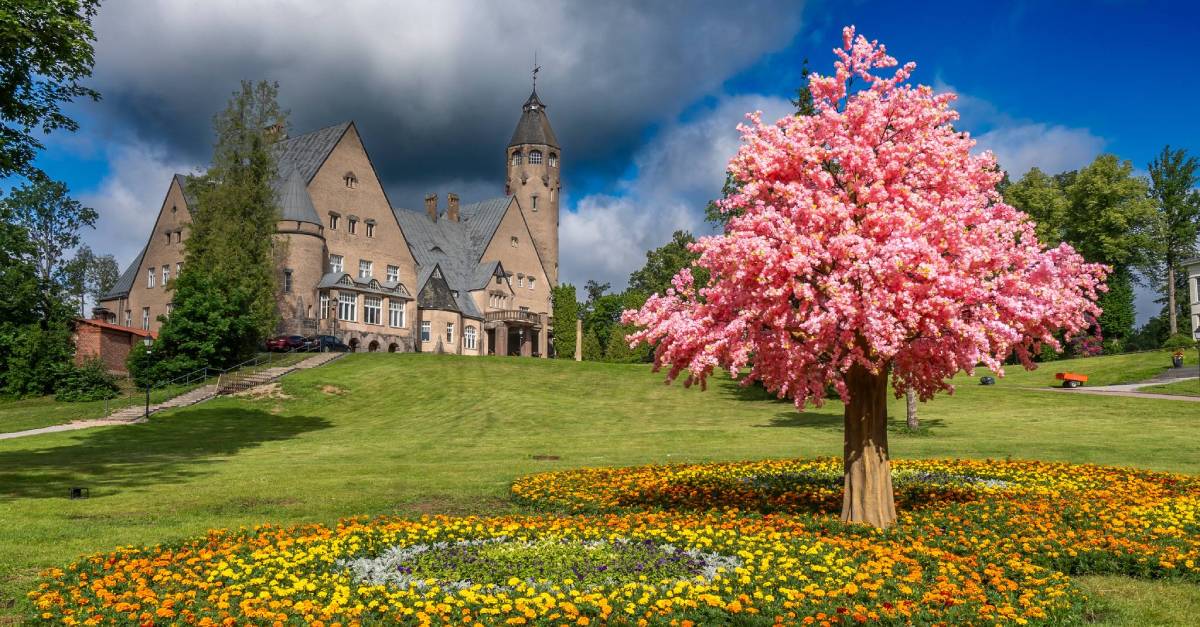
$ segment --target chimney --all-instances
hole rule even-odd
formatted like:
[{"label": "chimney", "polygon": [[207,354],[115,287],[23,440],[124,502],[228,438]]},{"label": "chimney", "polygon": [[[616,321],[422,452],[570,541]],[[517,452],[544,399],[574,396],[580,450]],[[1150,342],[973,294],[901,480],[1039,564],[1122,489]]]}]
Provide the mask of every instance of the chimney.
[{"label": "chimney", "polygon": [[447,196],[448,204],[448,209],[447,214],[449,219],[454,222],[459,222],[460,217],[459,212],[459,198],[457,194],[453,193],[449,193]]},{"label": "chimney", "polygon": [[438,203],[437,194],[427,194],[425,198],[425,205],[426,211],[431,221],[436,222],[438,209]]}]

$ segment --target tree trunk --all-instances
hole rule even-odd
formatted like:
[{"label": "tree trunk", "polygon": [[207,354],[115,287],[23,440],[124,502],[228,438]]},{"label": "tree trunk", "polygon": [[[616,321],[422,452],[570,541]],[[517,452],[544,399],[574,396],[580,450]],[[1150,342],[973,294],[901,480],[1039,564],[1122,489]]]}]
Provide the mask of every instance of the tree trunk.
[{"label": "tree trunk", "polygon": [[1178,333],[1178,325],[1176,301],[1175,268],[1169,259],[1167,270],[1167,300],[1169,319],[1169,329],[1170,335],[1174,335]]},{"label": "tree trunk", "polygon": [[909,430],[917,430],[920,426],[917,408],[918,399],[913,389],[909,388],[906,391],[906,423]]},{"label": "tree trunk", "polygon": [[844,378],[850,397],[844,411],[844,498],[841,519],[846,522],[868,524],[880,528],[887,528],[895,522],[896,517],[887,445],[887,411],[888,367],[873,375],[861,365],[854,365]]}]

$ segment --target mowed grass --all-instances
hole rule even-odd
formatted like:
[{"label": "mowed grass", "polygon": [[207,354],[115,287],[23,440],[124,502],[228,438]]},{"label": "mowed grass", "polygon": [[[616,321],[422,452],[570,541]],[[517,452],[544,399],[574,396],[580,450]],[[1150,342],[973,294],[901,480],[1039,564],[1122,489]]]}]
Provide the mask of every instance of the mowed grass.
[{"label": "mowed grass", "polygon": [[1189,396],[1200,396],[1200,382],[1196,379],[1190,379],[1166,384],[1155,385],[1138,388],[1139,392],[1166,394]]},{"label": "mowed grass", "polygon": [[[522,474],[566,467],[841,454],[841,403],[798,411],[791,405],[720,379],[704,391],[668,385],[646,366],[518,359],[362,353],[282,379],[283,398],[223,398],[153,417],[148,423],[0,441],[0,612],[26,612],[24,596],[40,568],[64,564],[81,554],[129,544],[152,544],[200,534],[206,529],[263,523],[328,522],[351,515],[488,514],[519,511],[508,499],[508,483]],[[1200,449],[1193,434],[1200,417],[1200,403],[1054,392],[1053,373],[1063,368],[1090,375],[1093,385],[1148,379],[1170,363],[1165,352],[1049,363],[1033,373],[1014,369],[995,386],[979,386],[976,377],[961,376],[957,393],[921,405],[922,433],[894,430],[890,446],[894,457],[1030,458],[1123,465],[1200,474]],[[1110,578],[1083,578],[1111,624],[1147,624],[1140,612],[1156,611],[1189,625],[1197,585]],[[91,499],[67,500],[71,486],[89,487]],[[902,425],[903,403],[893,400],[891,414]]]}]

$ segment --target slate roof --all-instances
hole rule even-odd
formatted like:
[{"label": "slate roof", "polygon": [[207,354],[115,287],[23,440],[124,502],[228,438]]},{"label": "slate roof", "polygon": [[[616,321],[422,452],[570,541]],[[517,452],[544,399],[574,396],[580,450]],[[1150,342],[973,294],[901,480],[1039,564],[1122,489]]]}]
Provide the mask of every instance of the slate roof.
[{"label": "slate roof", "polygon": [[508,146],[510,147],[525,144],[542,144],[558,148],[558,143],[545,111],[547,107],[538,98],[536,91],[533,91],[523,107],[523,113],[520,119]]},{"label": "slate roof", "polygon": [[[481,258],[512,201],[511,197],[500,197],[460,206],[460,221],[456,222],[441,214],[436,222],[430,220],[426,214],[397,208],[392,209],[418,265],[416,289],[419,295],[423,293],[435,267],[439,268],[449,289],[458,292],[457,309],[470,317],[483,318],[468,292],[484,288],[499,265],[497,261],[485,261]],[[426,306],[418,297],[419,306]]]},{"label": "slate roof", "polygon": [[301,135],[285,139],[275,144],[278,172],[290,172],[298,169],[307,185],[353,122],[346,121]]},{"label": "slate roof", "polygon": [[182,191],[183,196],[189,212],[195,210],[196,204],[194,195],[190,191],[187,182],[187,175],[176,173],[174,175],[174,179],[179,185]]},{"label": "slate roof", "polygon": [[[462,306],[462,292],[459,293],[459,298],[455,298],[452,289],[446,280],[444,273],[436,273],[431,271],[430,275],[426,280],[419,292],[418,299],[418,306],[424,309],[434,309],[450,311],[459,311],[466,315],[471,315]],[[475,309],[472,305],[471,309]]]},{"label": "slate roof", "polygon": [[284,180],[277,179],[274,184],[278,194],[282,220],[305,222],[321,225],[322,221],[319,217],[307,188],[305,180],[299,169],[293,169],[288,177]]},{"label": "slate roof", "polygon": [[318,284],[317,288],[331,288],[336,289],[344,279],[349,279],[358,290],[376,293],[383,295],[412,298],[405,285],[398,281],[380,281],[374,278],[362,279],[345,272],[330,272],[323,275]]},{"label": "slate roof", "polygon": [[147,244],[124,271],[112,288],[100,296],[99,301],[114,299],[127,296],[135,281],[140,272],[142,262],[148,246]]}]

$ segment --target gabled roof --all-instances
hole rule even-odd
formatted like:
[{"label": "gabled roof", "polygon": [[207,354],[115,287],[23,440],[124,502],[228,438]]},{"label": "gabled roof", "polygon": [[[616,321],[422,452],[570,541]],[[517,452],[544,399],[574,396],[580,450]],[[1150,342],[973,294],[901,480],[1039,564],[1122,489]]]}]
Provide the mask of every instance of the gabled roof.
[{"label": "gabled roof", "polygon": [[286,179],[276,179],[274,185],[278,195],[282,220],[305,222],[321,225],[322,221],[319,217],[307,188],[307,183],[298,169],[293,169]]},{"label": "gabled roof", "polygon": [[551,127],[545,111],[546,107],[539,98],[534,90],[523,106],[523,112],[508,146],[510,147],[524,144],[541,144],[558,148],[557,140]]},{"label": "gabled roof", "polygon": [[323,275],[318,284],[318,288],[331,288],[336,289],[340,286],[348,285],[360,291],[375,293],[388,296],[411,297],[406,287],[400,281],[380,281],[374,278],[359,278],[345,272],[330,272]]},{"label": "gabled roof", "polygon": [[457,298],[454,297],[453,291],[445,277],[444,273],[439,271],[439,266],[435,265],[429,271],[418,293],[418,306],[424,309],[434,309],[450,311],[462,311]]},{"label": "gabled roof", "polygon": [[196,207],[195,197],[194,196],[189,189],[187,175],[176,173],[174,177],[175,182],[179,185],[186,204],[189,211],[194,211]]},{"label": "gabled roof", "polygon": [[127,296],[135,281],[140,272],[140,268],[148,246],[148,242],[147,244],[124,271],[112,288],[100,296],[98,300],[103,301]]},{"label": "gabled roof", "polygon": [[76,318],[74,321],[76,325],[80,324],[127,333],[141,337],[149,337],[152,339],[157,339],[157,332],[114,324],[99,320],[92,319]]},{"label": "gabled roof", "polygon": [[299,171],[305,183],[310,182],[342,137],[353,123],[349,121],[340,123],[297,136],[282,140],[275,144],[278,172]]}]

